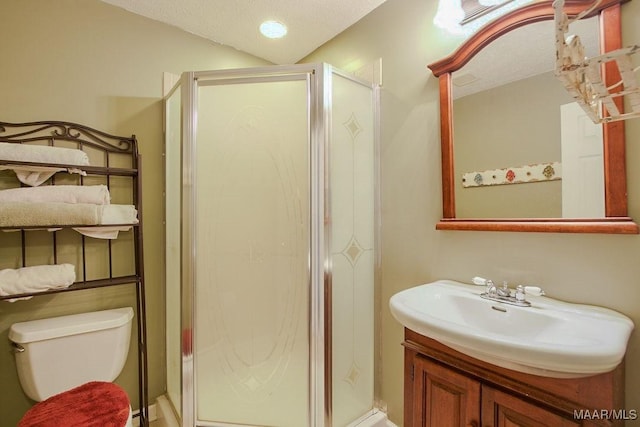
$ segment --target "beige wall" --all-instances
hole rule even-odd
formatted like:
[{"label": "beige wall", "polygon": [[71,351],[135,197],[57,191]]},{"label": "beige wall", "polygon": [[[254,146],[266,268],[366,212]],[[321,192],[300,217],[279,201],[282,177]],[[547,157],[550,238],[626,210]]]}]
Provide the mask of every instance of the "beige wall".
[{"label": "beige wall", "polygon": [[[640,248],[640,236],[437,231],[434,227],[441,214],[440,160],[437,81],[425,66],[451,52],[461,41],[437,29],[431,24],[438,2],[419,0],[388,0],[382,6],[310,56],[306,61],[325,61],[346,69],[355,69],[381,56],[383,61],[381,168],[382,180],[382,296],[384,303],[396,292],[415,285],[442,278],[468,281],[476,275],[519,282],[541,284],[550,296],[565,300],[607,306],[625,313],[640,325],[640,265],[637,261]],[[391,419],[398,423],[402,422],[402,329],[385,306],[382,316],[381,398],[387,402]],[[640,220],[640,120],[627,121],[627,143],[629,207],[630,215]],[[636,362],[640,357],[640,332],[636,331],[631,338],[627,355],[626,392],[628,409],[640,409],[640,367]],[[640,15],[640,2],[634,1],[623,5],[624,43],[628,44],[640,42],[640,27],[636,26]]]},{"label": "beige wall", "polygon": [[[562,184],[560,180],[512,185],[500,185],[463,188],[462,175],[469,172],[522,166],[531,164],[561,161],[561,148],[560,105],[571,102],[572,98],[551,71],[542,74],[513,82],[454,100],[455,172],[456,214],[461,217],[489,218],[504,217],[516,218],[529,217],[562,217]],[[553,52],[551,44],[548,51]]]},{"label": "beige wall", "polygon": [[[15,122],[45,120],[63,120],[77,122],[109,132],[124,135],[137,134],[143,161],[143,184],[145,263],[148,317],[149,373],[150,395],[152,399],[165,392],[164,359],[164,292],[162,280],[162,209],[162,73],[166,71],[178,74],[183,71],[231,68],[262,65],[266,62],[232,49],[209,42],[169,26],[142,18],[96,0],[27,0],[0,2],[0,14],[3,18],[0,30],[0,121]],[[0,417],[2,425],[14,425],[31,403],[21,390],[7,339],[8,327],[17,321],[118,306],[134,303],[132,287],[117,287],[101,291],[88,291],[38,297],[33,300],[13,303],[0,302]],[[135,353],[132,349],[127,367],[119,381],[137,401]],[[0,234],[0,248],[7,249],[8,239]]]}]

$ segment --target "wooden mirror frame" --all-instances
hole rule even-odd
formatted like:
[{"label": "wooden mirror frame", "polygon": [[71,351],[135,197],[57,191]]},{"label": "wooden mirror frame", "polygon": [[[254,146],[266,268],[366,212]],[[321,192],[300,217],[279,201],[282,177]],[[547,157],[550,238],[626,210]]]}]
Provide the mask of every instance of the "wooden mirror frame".
[{"label": "wooden mirror frame", "polygon": [[[455,209],[452,73],[462,67],[483,48],[497,38],[519,27],[541,21],[554,19],[553,2],[544,0],[532,3],[507,14],[486,25],[473,35],[451,55],[428,66],[435,76],[439,78],[442,166],[443,218],[436,225],[437,230],[464,230],[546,232],[638,234],[640,229],[627,215],[627,200],[624,120],[603,124],[605,199],[605,218],[498,218],[480,219],[456,218]],[[622,47],[621,25],[621,4],[629,0],[604,0],[589,16],[600,15],[600,35],[601,52],[608,52]],[[570,17],[575,16],[591,4],[588,0],[565,0],[565,11]],[[621,80],[616,64],[608,63],[604,70],[607,87]],[[622,112],[622,98],[615,100]]]}]

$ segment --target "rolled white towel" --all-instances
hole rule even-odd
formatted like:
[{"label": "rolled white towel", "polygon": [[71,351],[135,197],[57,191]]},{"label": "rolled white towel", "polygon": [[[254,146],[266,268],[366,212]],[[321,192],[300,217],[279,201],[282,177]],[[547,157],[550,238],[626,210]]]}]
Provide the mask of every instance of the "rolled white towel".
[{"label": "rolled white towel", "polygon": [[[0,270],[0,296],[8,296],[35,292],[33,293],[42,292],[48,290],[66,288],[75,282],[75,267],[71,264],[60,264],[58,265],[42,265],[27,267],[16,269],[8,269]],[[10,302],[16,301],[11,299]],[[28,299],[29,297],[23,298]]]},{"label": "rolled white towel", "polygon": [[87,155],[83,150],[69,148],[13,143],[0,143],[0,160],[6,160],[41,163],[84,166],[89,165],[89,160]]},{"label": "rolled white towel", "polygon": [[109,191],[106,185],[77,186],[71,185],[62,185],[48,186],[38,187],[28,187],[0,190],[0,203],[13,202],[49,202],[74,203],[83,203],[101,205],[110,203],[110,198]]}]

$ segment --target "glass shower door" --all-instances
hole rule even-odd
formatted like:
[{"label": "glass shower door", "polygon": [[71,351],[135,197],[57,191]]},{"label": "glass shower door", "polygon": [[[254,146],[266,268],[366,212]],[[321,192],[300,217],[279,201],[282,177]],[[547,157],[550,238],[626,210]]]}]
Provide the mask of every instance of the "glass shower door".
[{"label": "glass shower door", "polygon": [[378,90],[371,84],[321,63],[300,65],[183,73],[180,89],[167,98],[167,125],[166,216],[167,341],[168,395],[181,416],[183,426],[325,426],[342,427],[377,417],[375,405],[376,304],[376,300],[377,122]]},{"label": "glass shower door", "polygon": [[268,78],[200,81],[197,86],[197,125],[195,131],[195,238],[194,341],[196,418],[201,421],[231,424],[294,427],[309,425],[310,353],[309,347],[310,287],[310,162],[309,87],[308,78]]}]

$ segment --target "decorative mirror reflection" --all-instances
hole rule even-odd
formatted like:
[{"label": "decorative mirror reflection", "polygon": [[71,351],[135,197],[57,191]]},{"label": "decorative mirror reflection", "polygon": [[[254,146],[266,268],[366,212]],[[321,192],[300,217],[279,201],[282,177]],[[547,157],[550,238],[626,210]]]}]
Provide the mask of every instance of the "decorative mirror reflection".
[{"label": "decorative mirror reflection", "polygon": [[[602,127],[593,124],[577,105],[553,73],[555,54],[553,21],[543,21],[519,28],[496,40],[476,55],[464,66],[452,74],[452,83],[455,145],[454,152],[456,215],[467,218],[574,218],[578,217],[605,218]],[[597,17],[579,21],[580,36],[590,56],[597,55],[599,45]]]},{"label": "decorative mirror reflection", "polygon": [[[554,74],[555,46],[552,1],[542,1],[526,5],[490,23],[469,39],[453,55],[428,66],[440,80],[441,102],[441,128],[443,167],[443,220],[437,225],[437,229],[523,231],[638,233],[638,226],[627,217],[623,123],[594,125],[575,103]],[[572,23],[572,33],[578,32],[589,56],[620,48],[620,0],[603,1],[590,18]],[[584,1],[567,1],[565,10],[569,15],[581,12],[586,7]],[[607,70],[606,79],[616,81],[615,70]]]}]

